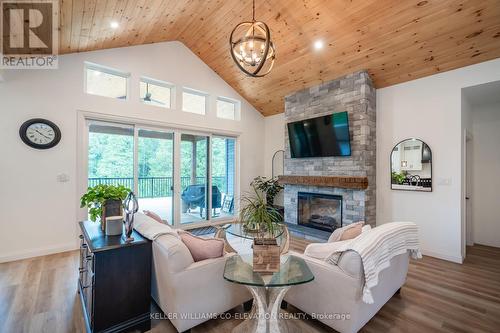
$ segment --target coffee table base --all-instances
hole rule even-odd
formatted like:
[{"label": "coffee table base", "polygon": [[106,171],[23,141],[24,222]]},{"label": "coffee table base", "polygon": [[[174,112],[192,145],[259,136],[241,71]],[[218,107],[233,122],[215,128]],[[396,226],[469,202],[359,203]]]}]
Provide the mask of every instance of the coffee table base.
[{"label": "coffee table base", "polygon": [[250,317],[237,326],[231,331],[234,333],[246,333],[250,332],[261,333],[299,333],[302,331],[291,322],[293,321],[280,318],[280,311],[281,303],[286,293],[290,287],[264,287],[248,286],[246,286],[254,297],[252,308],[248,316]]}]

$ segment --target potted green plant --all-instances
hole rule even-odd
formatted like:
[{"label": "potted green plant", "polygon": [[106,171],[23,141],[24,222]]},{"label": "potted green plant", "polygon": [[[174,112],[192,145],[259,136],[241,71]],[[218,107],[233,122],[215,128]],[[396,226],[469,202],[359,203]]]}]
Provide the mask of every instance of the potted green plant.
[{"label": "potted green plant", "polygon": [[268,179],[265,177],[259,176],[252,181],[251,185],[256,187],[259,190],[264,193],[266,200],[268,205],[274,205],[274,200],[276,196],[279,192],[283,190],[283,186],[278,182],[278,178],[276,177]]},{"label": "potted green plant", "polygon": [[131,190],[122,185],[111,185],[99,184],[93,187],[89,187],[86,193],[80,198],[80,207],[83,208],[85,207],[89,209],[90,220],[95,222],[99,216],[101,220],[103,231],[105,227],[105,217],[122,215],[122,202]]},{"label": "potted green plant", "polygon": [[242,197],[241,201],[242,207],[240,211],[240,219],[247,231],[256,233],[253,246],[253,267],[254,271],[265,273],[271,273],[279,270],[279,263],[280,249],[274,236],[277,228],[282,219],[281,215],[277,209],[270,205],[268,203],[263,192],[259,190],[256,184],[252,182],[253,194]]},{"label": "potted green plant", "polygon": [[392,183],[395,184],[403,184],[404,181],[406,177],[407,176],[403,173],[392,172],[391,175],[392,179]]}]

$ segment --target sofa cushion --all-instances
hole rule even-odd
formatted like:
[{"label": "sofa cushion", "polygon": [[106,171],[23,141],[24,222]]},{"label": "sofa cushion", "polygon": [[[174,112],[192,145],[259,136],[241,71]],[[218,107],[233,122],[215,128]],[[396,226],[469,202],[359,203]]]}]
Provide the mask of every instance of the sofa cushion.
[{"label": "sofa cushion", "polygon": [[223,239],[210,238],[206,238],[198,237],[186,231],[181,231],[179,234],[183,242],[189,250],[195,262],[201,261],[207,259],[222,257],[225,243]]},{"label": "sofa cushion", "polygon": [[148,216],[139,212],[134,215],[134,229],[146,238],[153,241],[160,236],[166,234],[170,234],[177,238],[179,237],[177,231],[166,224],[160,223]]},{"label": "sofa cushion", "polygon": [[[331,235],[328,240],[328,242],[335,242],[337,241],[350,239],[354,238],[360,234],[361,234],[361,229],[364,223],[365,222],[356,222],[335,230]],[[348,231],[353,228],[357,228],[356,229],[349,232],[343,237],[342,237],[344,233]]]},{"label": "sofa cushion", "polygon": [[155,256],[157,250],[161,251],[164,255],[159,258],[165,261],[158,264],[165,265],[170,272],[175,273],[182,271],[190,265],[194,263],[192,256],[189,250],[184,243],[180,239],[169,234],[158,237],[153,243],[153,252]]}]

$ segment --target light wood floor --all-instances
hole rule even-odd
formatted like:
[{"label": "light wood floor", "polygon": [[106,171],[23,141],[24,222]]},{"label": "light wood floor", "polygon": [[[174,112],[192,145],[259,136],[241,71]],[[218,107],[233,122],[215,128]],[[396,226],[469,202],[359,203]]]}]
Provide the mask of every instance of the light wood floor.
[{"label": "light wood floor", "polygon": [[[361,331],[366,332],[500,332],[500,249],[483,246],[468,247],[467,259],[463,265],[456,264],[428,257],[411,262],[407,280],[400,295],[395,295]],[[84,332],[84,327],[80,303],[76,290],[77,281],[78,253],[74,251],[13,262],[0,264],[0,332]],[[229,320],[212,320],[193,329],[192,333],[219,332],[228,332],[240,322],[236,319]],[[299,323],[303,332],[331,332],[327,327],[313,320],[304,320]],[[175,332],[173,326],[166,320],[153,321],[153,332]],[[294,239],[291,246],[295,250],[303,250],[307,242]],[[240,307],[234,311],[242,311]]]}]

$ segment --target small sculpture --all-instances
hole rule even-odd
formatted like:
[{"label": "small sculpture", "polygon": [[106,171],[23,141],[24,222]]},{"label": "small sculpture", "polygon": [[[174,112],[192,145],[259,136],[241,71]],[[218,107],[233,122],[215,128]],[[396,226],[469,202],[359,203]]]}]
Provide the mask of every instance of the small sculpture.
[{"label": "small sculpture", "polygon": [[127,196],[123,203],[125,214],[125,233],[124,240],[129,243],[135,239],[131,236],[133,229],[134,215],[139,209],[138,201],[136,197],[132,191]]}]

